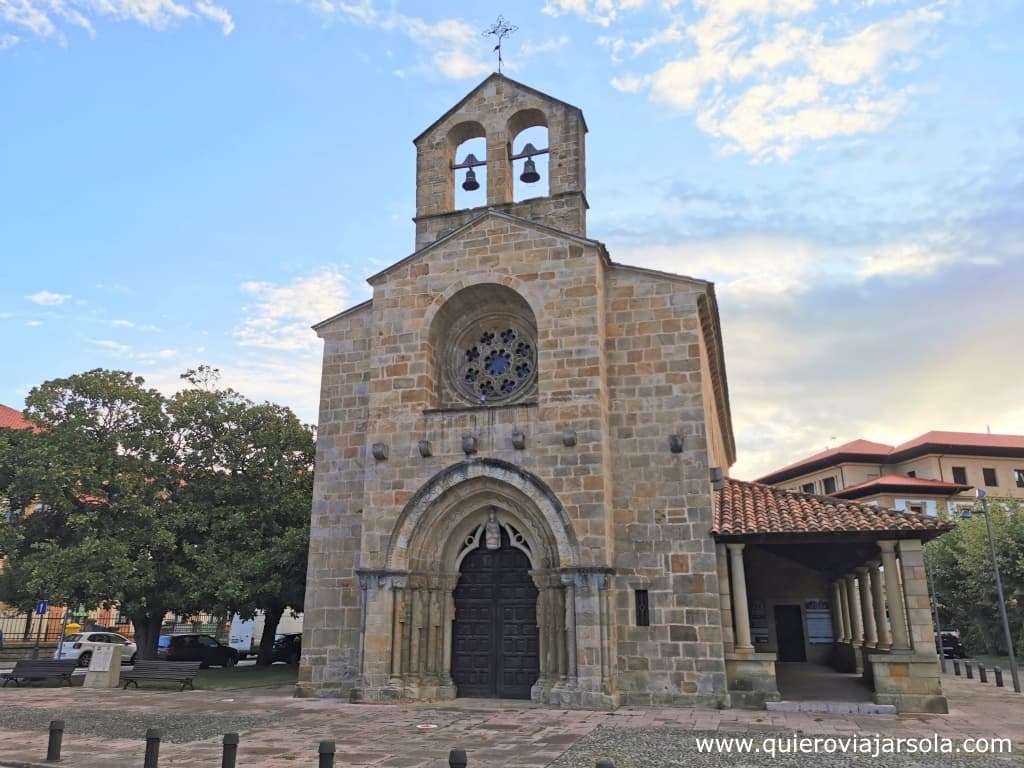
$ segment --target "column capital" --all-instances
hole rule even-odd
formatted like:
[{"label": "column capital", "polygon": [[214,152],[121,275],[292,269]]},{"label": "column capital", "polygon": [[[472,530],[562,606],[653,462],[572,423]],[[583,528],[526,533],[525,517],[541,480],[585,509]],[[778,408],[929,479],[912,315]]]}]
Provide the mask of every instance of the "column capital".
[{"label": "column capital", "polygon": [[923,549],[923,542],[919,539],[901,539],[898,543],[898,551],[919,551]]},{"label": "column capital", "polygon": [[896,541],[894,540],[879,540],[877,544],[883,553],[895,553]]},{"label": "column capital", "polygon": [[745,547],[745,543],[741,542],[731,542],[726,544],[726,546],[730,552],[734,554],[741,553]]},{"label": "column capital", "polygon": [[858,577],[861,577],[867,575],[869,570],[869,565],[864,565],[855,568],[854,570]]}]

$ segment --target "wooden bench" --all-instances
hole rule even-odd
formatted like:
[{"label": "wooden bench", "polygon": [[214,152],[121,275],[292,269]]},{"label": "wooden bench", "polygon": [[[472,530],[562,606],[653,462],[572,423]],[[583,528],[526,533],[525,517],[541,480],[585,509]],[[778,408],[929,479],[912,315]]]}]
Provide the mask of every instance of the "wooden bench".
[{"label": "wooden bench", "polygon": [[147,660],[136,660],[133,669],[122,672],[121,678],[124,682],[124,690],[131,684],[138,688],[138,680],[158,680],[180,682],[182,691],[187,687],[193,689],[193,681],[199,670],[201,662],[182,662]]},{"label": "wooden bench", "polygon": [[59,660],[21,660],[17,661],[12,671],[0,674],[3,679],[3,688],[12,680],[19,688],[22,682],[52,679],[59,679],[64,681],[69,685],[73,684],[71,678],[74,671],[77,667],[77,661],[73,659],[63,659]]}]

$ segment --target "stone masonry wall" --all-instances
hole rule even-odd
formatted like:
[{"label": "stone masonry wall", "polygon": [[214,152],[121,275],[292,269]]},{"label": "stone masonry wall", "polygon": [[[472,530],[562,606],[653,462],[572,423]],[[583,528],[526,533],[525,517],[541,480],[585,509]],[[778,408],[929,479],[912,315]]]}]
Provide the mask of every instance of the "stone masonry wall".
[{"label": "stone masonry wall", "polygon": [[304,621],[303,653],[297,689],[300,695],[345,695],[358,681],[361,617],[357,569],[362,528],[365,440],[368,414],[369,356],[372,314],[366,304],[337,319],[319,333],[325,339],[321,387],[317,448]]},{"label": "stone masonry wall", "polygon": [[[709,533],[712,522],[711,491],[708,476],[708,450],[701,380],[700,335],[697,300],[706,288],[702,283],[613,267],[607,283],[607,356],[612,461],[616,584],[615,616],[618,633],[619,688],[623,703],[648,704],[725,703],[727,695],[715,547]],[[649,590],[650,627],[636,626],[634,589]],[[669,450],[669,436],[683,435],[685,450],[677,455]]]}]

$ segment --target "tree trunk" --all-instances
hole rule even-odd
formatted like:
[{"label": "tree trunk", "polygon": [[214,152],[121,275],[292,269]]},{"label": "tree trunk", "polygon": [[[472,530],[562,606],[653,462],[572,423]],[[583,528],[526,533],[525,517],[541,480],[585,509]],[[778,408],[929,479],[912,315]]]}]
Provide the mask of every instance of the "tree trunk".
[{"label": "tree trunk", "polygon": [[259,666],[267,666],[273,663],[273,647],[277,628],[283,613],[284,608],[279,606],[275,606],[265,610],[263,629],[256,664]]},{"label": "tree trunk", "polygon": [[151,660],[155,659],[162,624],[165,611],[161,610],[145,610],[137,613],[129,614],[134,627],[138,658],[145,660]]}]

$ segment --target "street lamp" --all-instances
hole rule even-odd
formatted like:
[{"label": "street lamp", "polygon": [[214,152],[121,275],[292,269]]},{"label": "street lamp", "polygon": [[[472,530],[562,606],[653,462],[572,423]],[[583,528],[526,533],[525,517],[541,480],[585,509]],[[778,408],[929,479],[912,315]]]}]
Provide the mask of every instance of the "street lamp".
[{"label": "street lamp", "polygon": [[[982,513],[985,517],[988,539],[990,546],[997,590],[998,601],[1008,652],[1011,676],[1015,693],[1021,693],[1021,686],[1014,651],[1013,640],[1006,611],[1002,582],[997,561],[997,556],[987,499],[987,493],[982,489],[976,489],[976,494],[982,503]],[[971,517],[971,511],[966,509],[961,513],[961,517]]]}]

